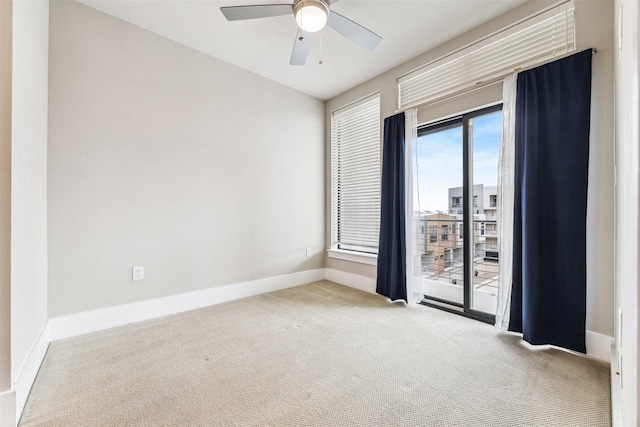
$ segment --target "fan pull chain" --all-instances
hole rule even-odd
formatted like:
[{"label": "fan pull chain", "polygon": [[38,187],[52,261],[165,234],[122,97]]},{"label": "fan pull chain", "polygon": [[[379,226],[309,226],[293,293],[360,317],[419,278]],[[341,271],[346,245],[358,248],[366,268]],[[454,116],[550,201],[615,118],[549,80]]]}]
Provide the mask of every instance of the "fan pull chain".
[{"label": "fan pull chain", "polygon": [[323,64],[322,57],[322,32],[320,32],[319,36],[320,52],[320,56],[319,54],[320,60],[319,58],[318,64],[321,65]]}]

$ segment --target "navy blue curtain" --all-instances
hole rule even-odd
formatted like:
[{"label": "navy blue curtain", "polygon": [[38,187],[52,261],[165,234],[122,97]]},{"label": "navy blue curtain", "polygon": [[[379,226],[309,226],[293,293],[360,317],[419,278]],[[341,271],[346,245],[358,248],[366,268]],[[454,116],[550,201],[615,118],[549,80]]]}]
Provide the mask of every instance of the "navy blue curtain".
[{"label": "navy blue curtain", "polygon": [[519,74],[517,84],[515,135],[515,190],[513,284],[509,330],[523,333],[523,339],[533,344],[550,344],[585,353],[586,285],[586,219],[588,175],[592,53],[591,49]]},{"label": "navy blue curtain", "polygon": [[405,117],[403,112],[384,119],[384,135],[383,144],[381,190],[381,213],[379,243],[377,265],[377,283],[376,292],[393,300],[407,300],[406,283],[405,206]]}]

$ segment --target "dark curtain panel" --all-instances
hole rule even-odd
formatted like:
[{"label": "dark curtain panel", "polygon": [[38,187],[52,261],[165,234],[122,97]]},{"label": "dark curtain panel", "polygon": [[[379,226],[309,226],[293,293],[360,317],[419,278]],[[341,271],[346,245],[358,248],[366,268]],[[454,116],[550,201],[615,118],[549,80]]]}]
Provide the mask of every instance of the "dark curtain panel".
[{"label": "dark curtain panel", "polygon": [[384,119],[384,131],[382,165],[381,198],[381,214],[379,243],[377,265],[377,283],[376,292],[393,300],[407,300],[406,285],[405,191],[405,117],[403,112]]},{"label": "dark curtain panel", "polygon": [[586,283],[586,218],[589,145],[592,50],[588,50],[519,74],[517,84],[515,135],[515,187],[513,283],[509,331],[523,332],[523,339],[533,344],[550,344],[585,353]]}]

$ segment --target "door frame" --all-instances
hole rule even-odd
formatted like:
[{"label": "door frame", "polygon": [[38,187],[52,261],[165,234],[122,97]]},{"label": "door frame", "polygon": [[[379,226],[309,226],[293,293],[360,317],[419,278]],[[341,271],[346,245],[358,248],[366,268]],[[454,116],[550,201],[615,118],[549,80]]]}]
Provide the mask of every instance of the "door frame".
[{"label": "door frame", "polygon": [[495,324],[495,315],[472,309],[474,268],[473,261],[474,256],[473,235],[473,144],[470,124],[474,118],[502,110],[502,102],[496,104],[418,127],[418,137],[422,131],[440,131],[450,127],[461,125],[463,134],[463,221],[464,234],[463,239],[463,304],[425,295],[422,304],[491,324]]}]

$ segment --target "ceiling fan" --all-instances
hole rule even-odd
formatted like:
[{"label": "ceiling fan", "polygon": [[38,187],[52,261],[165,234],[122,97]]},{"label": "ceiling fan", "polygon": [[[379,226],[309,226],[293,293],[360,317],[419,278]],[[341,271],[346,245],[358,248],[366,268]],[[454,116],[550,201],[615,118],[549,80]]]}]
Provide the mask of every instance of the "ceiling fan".
[{"label": "ceiling fan", "polygon": [[382,41],[381,37],[351,20],[331,10],[329,0],[294,0],[294,4],[276,4],[221,7],[221,11],[228,21],[245,20],[272,17],[293,14],[299,27],[290,61],[290,65],[304,65],[309,51],[312,34],[319,31],[327,25],[338,33],[367,50],[372,51]]}]

